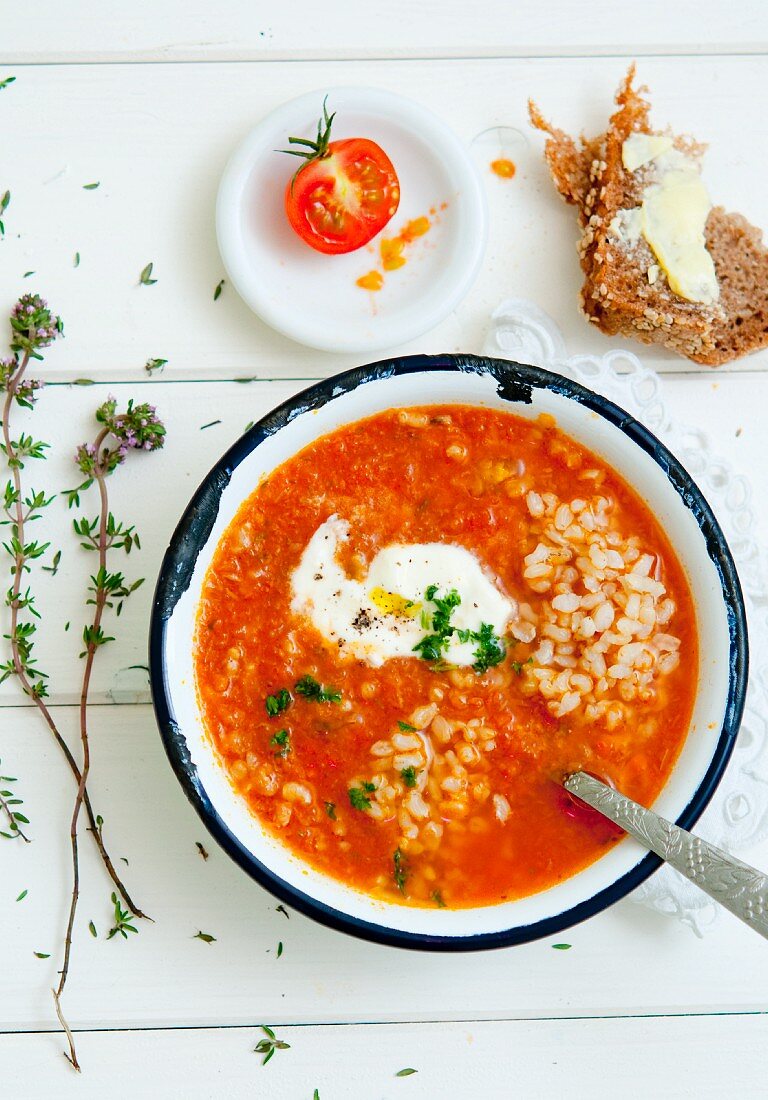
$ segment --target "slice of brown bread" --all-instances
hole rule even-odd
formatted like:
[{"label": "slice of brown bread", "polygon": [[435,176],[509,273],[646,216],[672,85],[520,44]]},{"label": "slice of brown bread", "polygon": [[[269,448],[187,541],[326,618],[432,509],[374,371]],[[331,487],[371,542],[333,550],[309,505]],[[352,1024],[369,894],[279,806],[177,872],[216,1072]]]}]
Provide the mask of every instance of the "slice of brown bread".
[{"label": "slice of brown bread", "polygon": [[[585,277],[580,303],[588,319],[609,335],[628,335],[648,343],[659,343],[697,362],[716,366],[768,345],[768,251],[762,243],[762,233],[738,214],[728,214],[719,206],[710,211],[706,226],[706,244],[713,259],[720,289],[720,299],[712,305],[687,301],[672,290],[650,247],[642,236],[631,244],[616,234],[616,217],[639,205],[654,168],[649,165],[630,172],[623,166],[622,143],[633,133],[656,133],[649,124],[650,104],[643,94],[647,89],[634,87],[635,65],[629,70],[616,95],[616,108],[605,133],[589,141],[582,137],[579,143],[547,122],[533,102],[528,102],[532,125],[548,134],[544,153],[555,184],[566,201],[577,206],[582,232],[578,250]],[[689,138],[668,134],[676,148],[695,160],[702,157],[705,147]]]}]

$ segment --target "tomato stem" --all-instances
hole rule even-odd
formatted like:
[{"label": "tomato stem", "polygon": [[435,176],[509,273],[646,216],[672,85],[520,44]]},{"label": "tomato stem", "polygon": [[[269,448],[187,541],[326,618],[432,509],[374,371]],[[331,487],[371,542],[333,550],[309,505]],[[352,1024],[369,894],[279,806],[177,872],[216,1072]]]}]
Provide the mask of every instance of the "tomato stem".
[{"label": "tomato stem", "polygon": [[335,117],[335,112],[329,116],[327,109],[327,95],[323,101],[323,112],[317,126],[317,136],[314,141],[309,139],[289,136],[288,140],[289,144],[302,146],[306,149],[283,149],[277,151],[302,158],[306,162],[298,168],[291,181],[291,191],[298,175],[308,164],[321,159],[329,155],[329,147],[332,123]]}]

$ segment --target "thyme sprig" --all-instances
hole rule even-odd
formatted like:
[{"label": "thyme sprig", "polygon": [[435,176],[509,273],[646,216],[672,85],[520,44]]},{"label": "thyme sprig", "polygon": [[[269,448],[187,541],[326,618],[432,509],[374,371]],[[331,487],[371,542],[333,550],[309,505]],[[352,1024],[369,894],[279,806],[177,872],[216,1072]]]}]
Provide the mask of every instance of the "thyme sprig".
[{"label": "thyme sprig", "polygon": [[[48,444],[22,432],[16,439],[12,430],[12,417],[16,407],[33,410],[42,382],[25,377],[30,360],[42,360],[41,351],[51,345],[64,332],[61,320],[51,312],[46,302],[36,294],[24,294],[10,312],[12,356],[0,362],[0,388],[5,394],[2,407],[2,451],[11,474],[0,499],[1,525],[10,529],[2,546],[11,559],[12,583],[5,596],[5,603],[9,610],[9,632],[4,636],[9,644],[10,658],[0,665],[0,682],[14,675],[25,694],[32,700],[65,758],[78,786],[78,797],[84,806],[90,831],[108,874],[128,908],[138,917],[146,916],[133,901],[116,870],[104,843],[100,816],[94,813],[83,774],[47,705],[47,676],[35,661],[34,650],[39,614],[36,610],[34,593],[29,585],[22,587],[23,577],[31,572],[30,563],[43,558],[49,544],[27,538],[28,525],[38,519],[53,498],[40,491],[25,490],[21,480],[28,462],[45,459]],[[72,1064],[77,1068],[73,1038],[56,1001],[57,1014],[68,1037]],[[58,550],[52,559],[51,572],[55,573],[60,556]]]},{"label": "thyme sprig", "polygon": [[[70,826],[70,843],[72,856],[73,884],[64,944],[64,958],[58,985],[53,994],[57,1014],[69,1041],[69,1060],[79,1070],[73,1036],[62,1013],[61,1002],[69,971],[73,930],[79,897],[78,823],[90,768],[90,757],[88,697],[95,655],[100,648],[115,638],[105,633],[102,624],[105,611],[114,607],[118,615],[124,599],[137,588],[140,581],[127,584],[121,572],[112,572],[107,568],[109,552],[120,548],[129,553],[133,546],[140,546],[134,527],[116,520],[109,508],[108,477],[124,462],[130,450],[152,451],[164,446],[165,428],[152,405],[129,402],[124,412],[118,412],[116,399],[110,397],[96,411],[95,418],[99,429],[92,443],[83,443],[75,450],[75,463],[86,479],[66,494],[69,506],[80,506],[80,494],[96,484],[99,495],[99,511],[94,521],[82,516],[74,520],[74,528],[84,549],[96,551],[98,564],[88,589],[87,605],[93,607],[93,615],[83,629],[84,661],[80,700],[80,729],[83,763]],[[116,923],[108,938],[118,933],[127,939],[127,932],[138,932],[130,923],[131,914],[122,910],[117,894],[112,894]],[[135,915],[143,915],[130,905]]]},{"label": "thyme sprig", "polygon": [[138,929],[130,922],[133,918],[131,913],[122,909],[118,896],[113,892],[111,895],[111,899],[114,909],[114,924],[107,934],[107,940],[111,939],[118,935],[127,940],[129,932],[138,934]]}]

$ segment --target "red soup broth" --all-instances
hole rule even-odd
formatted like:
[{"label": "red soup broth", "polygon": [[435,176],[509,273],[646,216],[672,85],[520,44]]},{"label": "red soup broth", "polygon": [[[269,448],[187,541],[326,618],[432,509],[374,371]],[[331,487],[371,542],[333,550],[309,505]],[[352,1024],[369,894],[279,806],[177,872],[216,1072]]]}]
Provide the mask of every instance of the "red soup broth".
[{"label": "red soup broth", "polygon": [[[686,576],[662,528],[644,501],[613,468],[562,432],[549,415],[530,420],[488,408],[452,405],[389,410],[341,428],[315,441],[264,478],[225,530],[204,580],[195,637],[196,685],[207,732],[233,785],[265,828],[313,867],[367,894],[404,904],[458,908],[499,903],[549,888],[595,861],[624,835],[564,793],[559,780],[578,768],[608,778],[633,799],[650,805],[668,778],[689,729],[698,678],[698,645],[694,606]],[[484,670],[411,654],[386,660],[377,667],[321,633],[307,615],[292,609],[292,575],[317,528],[335,514],[349,522],[349,540],[340,545],[336,558],[348,576],[364,582],[373,556],[389,545],[448,543],[469,550],[516,609],[494,652],[505,657]],[[386,614],[419,614],[425,635],[433,629],[424,592],[396,592]]]}]

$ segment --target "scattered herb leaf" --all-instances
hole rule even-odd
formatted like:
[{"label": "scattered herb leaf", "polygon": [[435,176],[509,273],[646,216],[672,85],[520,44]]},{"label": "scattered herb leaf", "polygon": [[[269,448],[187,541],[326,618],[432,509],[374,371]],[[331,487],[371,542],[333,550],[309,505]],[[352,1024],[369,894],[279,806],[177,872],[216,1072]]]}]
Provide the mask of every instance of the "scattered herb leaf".
[{"label": "scattered herb leaf", "polygon": [[363,811],[369,809],[371,804],[371,799],[367,797],[365,790],[361,787],[353,787],[348,790],[349,799],[353,808]]},{"label": "scattered herb leaf", "polygon": [[472,667],[477,674],[484,674],[489,668],[494,667],[503,661],[506,654],[506,650],[491,624],[482,623],[479,631],[472,634],[472,640],[478,643],[478,647],[474,652],[475,660]]},{"label": "scattered herb leaf", "polygon": [[140,275],[139,283],[146,286],[153,285],[158,281],[152,278],[153,262],[150,262],[145,266]]},{"label": "scattered herb leaf", "polygon": [[414,1074],[418,1072],[417,1070],[411,1067],[407,1067],[402,1069],[395,1074],[396,1077],[406,1077]]},{"label": "scattered herb leaf", "polygon": [[78,378],[73,381],[72,385],[81,386],[91,386],[95,384],[95,382],[93,379],[85,378]]},{"label": "scattered herb leaf", "polygon": [[80,266],[81,258],[79,251],[75,253],[73,266],[76,268]]},{"label": "scattered herb leaf", "polygon": [[289,706],[292,700],[290,692],[286,689],[282,687],[277,693],[266,696],[265,705],[267,713],[271,718],[277,716],[286,710]]},{"label": "scattered herb leaf", "polygon": [[169,360],[162,358],[149,358],[145,364],[145,369],[148,374],[151,374],[155,372],[161,372]]},{"label": "scattered herb leaf", "polygon": [[394,852],[393,860],[394,868],[393,875],[396,886],[402,894],[405,894],[405,886],[409,872],[403,855],[399,847]]},{"label": "scattered herb leaf", "polygon": [[515,673],[519,676],[521,675],[523,670],[524,666],[533,663],[533,657],[531,656],[525,661],[511,661],[511,667]]},{"label": "scattered herb leaf", "polygon": [[290,735],[288,729],[282,729],[270,737],[269,745],[276,749],[274,755],[278,757],[285,757],[290,751]]},{"label": "scattered herb leaf", "polygon": [[50,953],[45,953],[34,951],[33,953],[36,958],[41,959],[45,959],[50,958]]},{"label": "scattered herb leaf", "polygon": [[445,908],[446,904],[443,898],[441,891],[437,889],[432,892],[431,898],[439,908]]},{"label": "scattered herb leaf", "polygon": [[277,1039],[273,1030],[263,1024],[261,1030],[265,1033],[266,1038],[260,1040],[254,1049],[254,1052],[264,1055],[261,1065],[266,1065],[268,1061],[272,1058],[276,1050],[290,1049],[290,1045],[283,1041]]},{"label": "scattered herb leaf", "polygon": [[336,703],[341,701],[341,693],[335,689],[330,687],[326,687],[322,685],[310,675],[304,675],[295,685],[295,690],[297,694],[302,696],[308,700],[325,703]]},{"label": "scattered herb leaf", "polygon": [[[100,181],[96,181],[85,185],[83,185],[83,189],[88,190],[93,190],[97,189],[100,185]],[[150,266],[151,269],[151,265]]]},{"label": "scattered herb leaf", "polygon": [[35,270],[31,270],[24,273],[23,278],[27,278],[35,274]]},{"label": "scattered herb leaf", "polygon": [[402,731],[409,732],[416,732],[416,728],[408,723],[403,721],[398,721],[398,726]]},{"label": "scattered herb leaf", "polygon": [[214,291],[213,298],[214,301],[218,300],[222,292],[222,289],[225,284],[225,280],[221,279],[217,285]]},{"label": "scattered herb leaf", "polygon": [[413,766],[408,766],[401,770],[400,775],[407,788],[414,788],[417,783],[417,769]]},{"label": "scattered herb leaf", "polygon": [[89,930],[91,934],[94,938],[98,938],[98,934],[94,922],[91,920],[88,925]]},{"label": "scattered herb leaf", "polygon": [[58,571],[62,553],[60,549],[55,552],[50,566],[42,566],[42,570],[49,572],[54,577]]},{"label": "scattered herb leaf", "polygon": [[[11,195],[10,191],[7,189],[0,199],[0,216],[2,216],[10,203]],[[0,219],[0,237],[5,236],[5,229],[4,222]]]},{"label": "scattered herb leaf", "polygon": [[337,820],[336,810],[336,806],[334,802],[330,801],[324,801],[325,810],[327,815],[331,820]]},{"label": "scattered herb leaf", "polygon": [[211,427],[222,423],[223,422],[219,419],[212,421],[200,426],[200,430],[204,430]]},{"label": "scattered herb leaf", "polygon": [[557,943],[552,945],[552,948],[556,950],[569,950],[572,945],[568,943]]},{"label": "scattered herb leaf", "polygon": [[202,931],[198,931],[192,938],[199,939],[208,944],[216,941],[216,937],[210,934],[206,933]]},{"label": "scattered herb leaf", "polygon": [[276,958],[280,958],[283,952],[283,942],[279,941],[277,949]]},{"label": "scattered herb leaf", "polygon": [[16,899],[16,902],[19,902],[23,900],[28,894],[28,890],[24,889],[18,896]]},{"label": "scattered herb leaf", "polygon": [[16,80],[16,76],[11,76],[0,80],[0,90],[4,89]]},{"label": "scattered herb leaf", "polygon": [[281,903],[276,907],[276,911],[281,913],[287,918],[285,919],[290,919],[290,914]]}]

